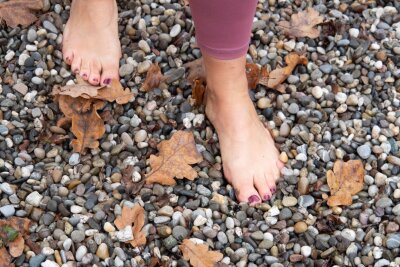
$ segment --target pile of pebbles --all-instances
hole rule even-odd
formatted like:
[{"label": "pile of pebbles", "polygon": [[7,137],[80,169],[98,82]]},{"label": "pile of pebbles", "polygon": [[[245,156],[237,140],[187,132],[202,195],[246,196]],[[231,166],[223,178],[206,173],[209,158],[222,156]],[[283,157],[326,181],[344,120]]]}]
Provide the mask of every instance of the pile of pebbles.
[{"label": "pile of pebbles", "polygon": [[[271,69],[284,65],[284,56],[293,51],[305,54],[310,62],[305,66],[298,66],[283,85],[288,93],[280,94],[260,86],[250,93],[261,119],[267,121],[280,148],[285,165],[277,192],[270,201],[253,207],[235,202],[234,191],[224,180],[215,131],[205,118],[203,110],[193,108],[189,100],[191,89],[186,83],[184,64],[202,56],[195,43],[189,7],[183,5],[183,1],[161,0],[119,0],[120,34],[123,54],[120,71],[122,85],[130,88],[138,96],[131,104],[122,106],[108,103],[105,109],[111,112],[100,147],[83,156],[72,152],[68,141],[58,145],[52,144],[42,137],[45,128],[54,134],[72,135],[56,125],[60,111],[49,95],[53,85],[71,83],[74,78],[61,56],[62,28],[69,16],[70,0],[45,0],[44,14],[39,23],[26,28],[2,28],[0,32],[0,197],[0,219],[12,216],[26,217],[32,220],[30,239],[38,245],[38,252],[28,250],[14,261],[16,266],[42,267],[65,266],[147,266],[154,256],[166,266],[189,266],[188,262],[182,259],[178,246],[184,238],[194,238],[223,253],[222,266],[399,266],[400,262],[400,129],[400,1],[354,1],[367,4],[357,7],[346,1],[316,1],[313,7],[328,21],[318,39],[288,39],[279,32],[276,26],[279,21],[289,19],[291,14],[308,7],[306,1],[260,0],[255,18],[248,60]],[[121,181],[122,171],[128,164],[135,164],[133,181],[140,181],[149,170],[145,159],[157,152],[156,145],[177,129],[189,129],[194,133],[198,148],[204,156],[204,161],[195,167],[200,177],[193,182],[179,181],[175,187],[145,186],[135,195],[127,195]],[[362,159],[366,170],[364,189],[354,197],[352,206],[331,208],[326,205],[329,188],[326,183],[326,174],[336,160]],[[131,206],[135,203],[142,205],[146,212],[147,245],[135,249],[114,237],[114,219],[120,215],[123,206]],[[146,93],[138,91],[152,62],[158,62],[163,72],[168,74],[168,85]]]}]

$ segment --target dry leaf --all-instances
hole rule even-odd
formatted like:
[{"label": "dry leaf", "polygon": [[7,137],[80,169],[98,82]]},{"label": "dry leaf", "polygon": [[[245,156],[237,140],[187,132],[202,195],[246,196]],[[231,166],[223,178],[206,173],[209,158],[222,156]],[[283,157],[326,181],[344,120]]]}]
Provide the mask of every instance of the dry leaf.
[{"label": "dry leaf", "polygon": [[317,11],[312,8],[309,8],[305,11],[300,11],[299,13],[291,15],[291,22],[286,21],[282,21],[278,23],[278,27],[282,30],[284,34],[290,37],[304,37],[317,38],[320,34],[320,30],[314,27],[323,22],[323,17],[319,15],[318,11]]},{"label": "dry leaf", "polygon": [[255,89],[258,84],[260,84],[266,86],[268,82],[269,76],[268,70],[264,67],[263,66],[260,70],[256,64],[248,63],[247,63],[245,69],[246,67],[246,74],[248,82],[249,89]]},{"label": "dry leaf", "polygon": [[172,185],[176,184],[174,177],[180,179],[186,178],[193,181],[197,176],[197,172],[189,165],[198,163],[202,161],[202,155],[197,151],[193,135],[191,132],[182,131],[176,131],[173,135],[170,140],[164,140],[157,146],[160,152],[158,156],[151,155],[149,160],[152,170],[146,177],[146,184],[157,183],[165,185]]},{"label": "dry leaf", "polygon": [[205,90],[206,90],[205,86],[201,80],[195,80],[194,84],[192,88],[192,97],[194,100],[194,105],[195,107],[199,107],[200,105],[204,104],[204,100]]},{"label": "dry leaf", "polygon": [[144,184],[144,179],[138,182],[133,182],[132,176],[134,168],[134,166],[132,165],[130,165],[124,169],[122,175],[122,181],[125,186],[125,190],[128,194],[133,196],[137,194],[143,186]]},{"label": "dry leaf", "polygon": [[86,148],[96,148],[99,146],[99,142],[97,140],[101,138],[105,132],[105,128],[104,123],[94,107],[92,107],[89,111],[80,113],[73,114],[72,119],[72,123],[71,132],[75,135],[76,139],[71,142],[74,152],[84,153]]},{"label": "dry leaf", "polygon": [[54,85],[52,93],[54,95],[65,95],[70,96],[74,98],[81,97],[87,99],[97,99],[106,101],[111,102],[116,102],[119,104],[125,104],[132,100],[134,96],[128,88],[124,89],[119,81],[114,78],[109,86],[94,86],[85,81],[77,76],[77,84],[64,86]]},{"label": "dry leaf", "polygon": [[296,53],[290,53],[285,57],[285,61],[287,65],[286,67],[278,69],[273,70],[269,75],[269,78],[267,83],[267,87],[274,89],[289,77],[289,76],[297,65],[298,64],[307,64],[308,62],[307,58],[306,57],[301,55],[301,56]]},{"label": "dry leaf", "polygon": [[10,255],[7,250],[6,247],[2,246],[4,247],[0,247],[0,267],[7,267],[16,266],[13,264],[11,264],[11,260],[12,260]]},{"label": "dry leaf", "polygon": [[200,58],[195,60],[184,64],[183,66],[187,69],[188,69],[187,81],[189,84],[193,84],[195,80],[207,81],[206,80],[206,76],[203,62],[203,58]]},{"label": "dry leaf", "polygon": [[190,262],[193,267],[214,267],[215,263],[221,261],[223,257],[223,254],[217,251],[209,251],[207,245],[203,244],[194,244],[190,239],[185,239],[179,247],[182,252],[184,259]]},{"label": "dry leaf", "polygon": [[146,76],[146,78],[141,88],[141,90],[146,92],[150,91],[155,88],[159,87],[159,86],[165,79],[166,78],[162,75],[161,70],[158,64],[159,63],[153,63],[148,70]]},{"label": "dry leaf", "polygon": [[31,24],[37,20],[37,18],[34,14],[34,12],[43,9],[43,4],[42,0],[11,0],[9,1],[0,3],[0,18],[5,21],[8,26],[14,28],[18,26],[18,25],[27,26]]},{"label": "dry leaf", "polygon": [[9,254],[13,257],[18,257],[21,255],[22,255],[24,248],[24,244],[25,244],[23,236],[20,233],[16,239],[8,244],[9,248]]},{"label": "dry leaf", "polygon": [[327,182],[330,188],[331,195],[328,199],[327,203],[329,206],[350,205],[352,204],[352,196],[361,191],[363,187],[364,175],[364,168],[361,160],[352,160],[345,162],[339,160],[334,163],[333,171],[329,170],[327,173]]},{"label": "dry leaf", "polygon": [[122,214],[115,219],[114,223],[119,230],[123,230],[126,226],[132,226],[133,240],[127,241],[134,247],[140,246],[146,244],[146,239],[145,232],[141,231],[144,224],[145,215],[144,214],[144,210],[139,204],[135,204],[132,208],[127,207],[129,206],[124,206],[122,210]]}]

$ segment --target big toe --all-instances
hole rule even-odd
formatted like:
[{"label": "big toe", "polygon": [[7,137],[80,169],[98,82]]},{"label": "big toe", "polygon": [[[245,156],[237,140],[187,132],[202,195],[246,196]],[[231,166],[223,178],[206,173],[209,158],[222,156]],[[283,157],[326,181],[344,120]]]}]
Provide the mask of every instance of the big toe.
[{"label": "big toe", "polygon": [[273,192],[273,188],[275,188],[275,184],[270,182],[267,176],[261,173],[262,174],[260,174],[254,178],[254,185],[258,192],[261,197],[262,201],[266,201],[270,200],[274,191]]},{"label": "big toe", "polygon": [[113,60],[106,60],[102,62],[102,72],[100,80],[101,85],[109,85],[113,79],[119,79],[119,71],[118,62],[113,62]]},{"label": "big toe", "polygon": [[[259,194],[254,186],[253,181],[250,177],[249,179],[243,180],[248,184],[243,184],[243,182],[233,182],[232,184],[234,188],[236,193],[236,197],[239,202],[247,202],[251,205],[253,205],[261,202],[262,200]],[[236,181],[238,181],[237,178]]]}]

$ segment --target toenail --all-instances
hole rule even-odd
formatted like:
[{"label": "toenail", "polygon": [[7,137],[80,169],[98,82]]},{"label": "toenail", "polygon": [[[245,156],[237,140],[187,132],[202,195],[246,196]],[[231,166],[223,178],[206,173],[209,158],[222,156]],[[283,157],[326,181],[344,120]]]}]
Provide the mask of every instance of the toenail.
[{"label": "toenail", "polygon": [[81,77],[87,78],[87,74],[85,73],[81,75],[83,76]]},{"label": "toenail", "polygon": [[111,83],[111,79],[109,78],[105,79],[103,82],[105,83],[103,84],[109,85]]},{"label": "toenail", "polygon": [[79,69],[75,69],[74,72],[76,74],[80,73],[79,72]]},{"label": "toenail", "polygon": [[271,193],[275,193],[276,192],[276,188],[274,187],[270,189]]},{"label": "toenail", "polygon": [[266,201],[270,200],[271,196],[270,198],[270,195],[266,194],[265,196],[264,194],[264,200]]},{"label": "toenail", "polygon": [[250,204],[260,201],[259,197],[255,195],[253,195],[249,197],[248,200],[248,201]]},{"label": "toenail", "polygon": [[93,79],[94,82],[98,82],[98,79],[96,78]]}]

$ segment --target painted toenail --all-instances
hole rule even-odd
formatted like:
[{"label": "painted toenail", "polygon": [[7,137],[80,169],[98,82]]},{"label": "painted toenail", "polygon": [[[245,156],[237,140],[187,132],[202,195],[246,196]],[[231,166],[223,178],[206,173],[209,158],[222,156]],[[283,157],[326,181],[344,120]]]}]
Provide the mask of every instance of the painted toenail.
[{"label": "painted toenail", "polygon": [[276,188],[274,187],[270,189],[271,193],[275,193],[276,192]]},{"label": "painted toenail", "polygon": [[104,80],[104,84],[109,85],[111,83],[111,79],[109,78],[108,78]]},{"label": "painted toenail", "polygon": [[80,73],[79,72],[79,69],[75,69],[74,72],[76,74]]},{"label": "painted toenail", "polygon": [[270,198],[270,195],[266,194],[265,196],[264,194],[264,200],[266,201],[270,200],[271,196]]},{"label": "painted toenail", "polygon": [[87,74],[85,73],[83,74],[82,75],[83,78],[87,78]]},{"label": "painted toenail", "polygon": [[248,200],[248,201],[250,204],[260,201],[259,197],[255,195],[253,195],[249,197]]}]

